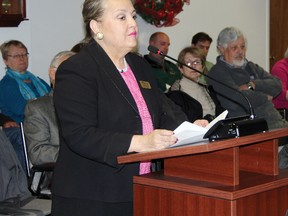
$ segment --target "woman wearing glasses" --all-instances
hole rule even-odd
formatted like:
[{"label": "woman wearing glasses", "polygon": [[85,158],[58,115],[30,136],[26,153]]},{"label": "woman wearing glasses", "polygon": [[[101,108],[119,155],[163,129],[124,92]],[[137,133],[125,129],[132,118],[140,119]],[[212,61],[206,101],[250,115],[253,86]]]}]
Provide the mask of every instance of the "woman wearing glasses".
[{"label": "woman wearing glasses", "polygon": [[217,100],[212,91],[210,91],[206,85],[200,82],[200,78],[201,74],[196,71],[204,72],[203,71],[205,67],[205,62],[206,58],[204,53],[200,50],[196,48],[192,47],[186,47],[179,53],[178,60],[180,62],[182,62],[189,66],[189,68],[181,64],[177,64],[183,76],[180,80],[178,80],[171,86],[170,90],[166,95],[181,107],[188,117],[191,122],[195,121],[195,120],[200,118],[204,118],[209,121],[213,120],[216,116],[222,112],[223,110]]},{"label": "woman wearing glasses", "polygon": [[43,80],[37,77],[27,70],[28,66],[28,57],[29,53],[26,47],[22,42],[15,40],[10,40],[10,41],[3,43],[0,48],[1,50],[3,60],[6,66],[6,74],[3,78],[0,83],[0,108],[1,112],[12,119],[18,123],[23,121],[24,117],[24,109],[26,105],[27,100],[34,99],[44,95],[48,93],[51,89],[47,83]]}]

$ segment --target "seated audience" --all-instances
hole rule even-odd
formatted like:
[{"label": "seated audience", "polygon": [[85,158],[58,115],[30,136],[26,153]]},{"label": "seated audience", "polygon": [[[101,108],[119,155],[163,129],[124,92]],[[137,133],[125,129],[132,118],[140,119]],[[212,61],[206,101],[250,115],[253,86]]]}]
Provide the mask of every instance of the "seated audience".
[{"label": "seated audience", "polygon": [[3,114],[10,117],[14,121],[18,123],[23,122],[24,118],[24,109],[28,100],[37,98],[44,95],[50,91],[50,87],[46,82],[41,79],[37,77],[27,70],[28,66],[28,57],[29,53],[26,47],[22,42],[15,40],[10,40],[10,41],[3,43],[0,48],[1,49],[2,57],[6,66],[6,75],[2,79],[0,83],[0,109]]},{"label": "seated audience", "polygon": [[[171,87],[171,91],[166,95],[171,99],[177,103],[181,107],[188,117],[190,122],[192,122],[199,118],[203,118],[209,121],[213,120],[216,116],[222,112],[223,110],[213,93],[209,90],[207,85],[200,83],[199,80],[201,74],[190,68],[184,66],[180,64],[177,64],[183,76],[181,80],[177,80]],[[178,61],[182,62],[195,69],[203,73],[205,66],[205,54],[200,49],[194,48],[190,46],[185,48],[179,53],[178,57]],[[194,102],[195,106],[189,106],[187,110],[187,101],[179,101],[181,97],[179,94],[179,91],[184,92],[191,97],[185,97],[185,100],[189,100]]]},{"label": "seated audience", "polygon": [[25,172],[26,168],[25,161],[24,151],[21,133],[19,125],[14,121],[10,118],[1,113],[0,114],[0,128],[1,126],[4,133],[5,133],[13,147],[20,162]]},{"label": "seated audience", "polygon": [[[164,56],[155,54],[151,52],[150,51],[148,55],[144,55],[144,57],[149,63],[152,67],[157,80],[158,87],[164,92],[177,80],[181,78],[181,73],[175,64],[165,59]],[[154,32],[150,37],[149,41],[149,45],[156,47],[166,55],[168,54],[170,44],[170,40],[168,35],[162,32]]]},{"label": "seated audience", "polygon": [[[212,62],[207,61],[207,57],[210,47],[211,44],[213,40],[207,33],[203,32],[199,32],[192,37],[191,46],[194,47],[195,47],[203,51],[205,55],[206,60],[205,62],[205,66],[203,71],[206,75],[211,68],[212,68],[213,64]],[[206,77],[203,75],[201,75],[200,78],[199,77],[201,83],[206,83]]]},{"label": "seated audience", "polygon": [[[35,165],[43,164],[44,163],[55,162],[58,156],[59,148],[59,135],[58,128],[53,101],[53,89],[49,94],[48,94],[35,100],[32,100],[27,103],[25,110],[24,128],[30,159],[32,164]],[[69,51],[64,51],[57,54],[53,59],[50,65],[49,71],[49,75],[52,87],[54,88],[55,84],[55,77],[56,71],[59,65],[64,61],[76,53]]]},{"label": "seated audience", "polygon": [[[233,117],[247,115],[249,112],[249,106],[245,98],[237,94],[236,92],[220,83],[215,81],[218,80],[242,92],[249,100],[254,110],[256,117],[263,118],[267,121],[269,129],[288,127],[288,122],[284,120],[279,113],[274,107],[272,100],[274,98],[282,91],[281,82],[277,77],[273,76],[256,64],[246,59],[247,42],[242,32],[238,29],[234,27],[227,27],[222,30],[219,35],[217,41],[217,48],[220,54],[217,58],[217,62],[209,72],[209,76],[215,80],[208,79],[208,83],[212,85],[223,108],[227,109],[229,111],[228,116]],[[279,154],[279,164],[281,168],[288,167],[288,147],[286,144]]]},{"label": "seated audience", "polygon": [[271,74],[277,77],[281,80],[282,84],[282,90],[280,94],[272,100],[274,104],[276,109],[288,109],[288,47],[284,55],[284,58],[275,63],[273,67],[272,66]]}]

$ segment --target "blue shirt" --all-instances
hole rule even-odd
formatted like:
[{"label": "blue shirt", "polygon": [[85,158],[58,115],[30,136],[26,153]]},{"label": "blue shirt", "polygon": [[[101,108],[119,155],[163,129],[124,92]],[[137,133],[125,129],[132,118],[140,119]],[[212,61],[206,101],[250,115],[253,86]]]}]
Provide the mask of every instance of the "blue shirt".
[{"label": "blue shirt", "polygon": [[[10,117],[12,119],[16,122],[19,123],[19,122],[23,122],[24,118],[24,110],[27,102],[23,97],[19,89],[18,84],[14,79],[7,75],[5,75],[1,81],[0,84],[0,109],[3,114]],[[40,80],[46,87],[49,92],[50,92],[51,88],[50,87],[44,80],[40,79]],[[34,87],[30,89],[39,97],[39,95]]]}]

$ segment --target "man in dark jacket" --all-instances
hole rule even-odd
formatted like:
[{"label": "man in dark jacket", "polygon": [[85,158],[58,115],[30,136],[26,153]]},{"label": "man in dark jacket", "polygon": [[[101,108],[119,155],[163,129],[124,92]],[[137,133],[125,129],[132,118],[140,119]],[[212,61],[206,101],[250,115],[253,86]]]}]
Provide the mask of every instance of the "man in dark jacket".
[{"label": "man in dark jacket", "polygon": [[[212,85],[223,108],[229,110],[228,117],[235,117],[249,114],[249,105],[246,100],[245,97],[249,100],[254,110],[256,117],[263,118],[267,121],[268,127],[270,129],[288,127],[288,122],[284,120],[278,111],[274,107],[272,100],[275,97],[282,91],[281,81],[276,77],[272,76],[261,67],[245,58],[247,46],[246,40],[243,34],[239,29],[233,27],[229,27],[222,30],[219,35],[217,41],[217,47],[220,54],[217,58],[217,63],[212,68],[209,73],[209,76],[213,79],[208,79],[208,83]],[[279,155],[279,164],[280,168],[288,168],[288,147],[286,144]],[[218,80],[225,84],[224,85],[214,80]],[[238,90],[244,95],[237,94]],[[230,86],[232,88],[228,88],[226,85]]]},{"label": "man in dark jacket", "polygon": [[[177,65],[165,59],[164,56],[149,52],[149,54],[148,55],[144,55],[144,57],[148,62],[151,66],[153,70],[153,72],[156,78],[158,86],[163,92],[166,92],[173,83],[177,80],[181,78],[181,73],[178,68]],[[157,48],[166,55],[167,55],[168,51],[169,51],[170,41],[169,36],[163,32],[154,32],[150,37],[149,41],[149,45],[153,46]]]}]

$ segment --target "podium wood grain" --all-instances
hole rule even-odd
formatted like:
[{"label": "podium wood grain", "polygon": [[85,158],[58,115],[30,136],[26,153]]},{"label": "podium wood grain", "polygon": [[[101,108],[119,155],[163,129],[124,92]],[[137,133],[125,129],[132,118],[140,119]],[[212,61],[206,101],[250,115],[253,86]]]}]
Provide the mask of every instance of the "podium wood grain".
[{"label": "podium wood grain", "polygon": [[193,215],[208,216],[216,215],[219,216],[256,216],[285,216],[288,208],[288,170],[278,170],[278,139],[282,137],[287,137],[288,133],[288,128],[231,139],[213,142],[208,142],[195,145],[190,145],[153,152],[124,155],[118,158],[118,163],[130,163],[145,160],[160,159],[164,159],[164,171],[134,177],[134,215],[137,216],[187,216]]}]

